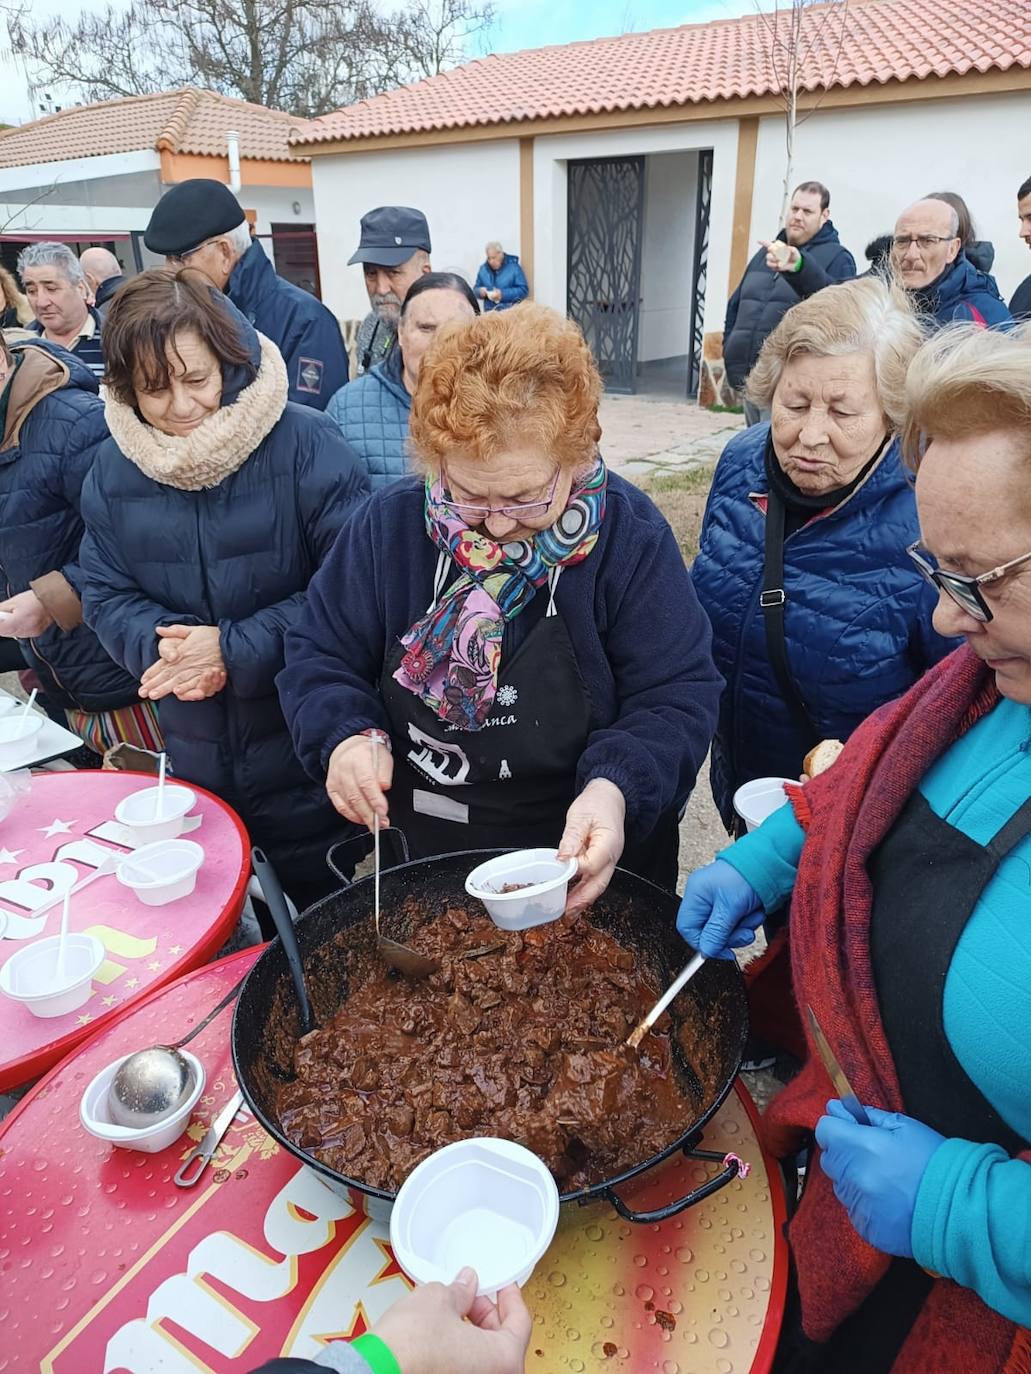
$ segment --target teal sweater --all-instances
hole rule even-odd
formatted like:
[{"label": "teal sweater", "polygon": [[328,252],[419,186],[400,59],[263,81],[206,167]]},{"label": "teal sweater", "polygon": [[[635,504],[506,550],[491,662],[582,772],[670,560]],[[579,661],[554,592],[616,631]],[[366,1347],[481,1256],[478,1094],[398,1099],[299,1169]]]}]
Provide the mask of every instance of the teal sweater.
[{"label": "teal sweater", "polygon": [[[1031,836],[1007,857],[984,892],[956,947],[944,985],[943,1012],[945,1033],[964,1070],[1008,1125],[1024,1139],[1031,1140]],[[920,1265],[975,1290],[986,1304],[1021,1325],[1031,1326],[1031,1164],[1012,1159],[996,1146],[948,1138],[931,1158],[918,1191],[912,1229],[913,1254]],[[975,841],[985,844],[1031,795],[1031,707],[1004,700],[947,751],[925,775],[920,790],[935,814]],[[791,892],[805,836],[788,805],[721,855],[754,887],[767,911],[775,910]]]}]

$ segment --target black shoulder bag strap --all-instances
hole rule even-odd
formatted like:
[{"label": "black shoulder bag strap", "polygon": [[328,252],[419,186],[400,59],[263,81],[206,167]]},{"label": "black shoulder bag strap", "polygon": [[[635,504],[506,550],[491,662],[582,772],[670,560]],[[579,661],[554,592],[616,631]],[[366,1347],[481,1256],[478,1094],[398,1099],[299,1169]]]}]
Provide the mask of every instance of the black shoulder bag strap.
[{"label": "black shoulder bag strap", "polygon": [[790,671],[784,628],[786,597],[784,586],[784,543],[785,513],[783,501],[772,488],[767,498],[763,587],[760,597],[760,606],[763,612],[767,652],[781,695],[788,707],[794,723],[809,744],[805,752],[823,738],[807,710]]}]

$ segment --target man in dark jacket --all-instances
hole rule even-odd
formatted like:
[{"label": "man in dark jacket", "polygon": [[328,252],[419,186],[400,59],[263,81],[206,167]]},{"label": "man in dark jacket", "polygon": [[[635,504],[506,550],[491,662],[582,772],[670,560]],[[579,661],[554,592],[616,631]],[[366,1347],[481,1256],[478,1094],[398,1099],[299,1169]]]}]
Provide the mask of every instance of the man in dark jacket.
[{"label": "man in dark jacket", "polygon": [[101,247],[90,247],[82,252],[79,261],[85,275],[87,284],[93,296],[93,306],[103,321],[112,298],[126,279],[119,261],[111,251]]},{"label": "man in dark jacket", "polygon": [[317,298],[277,275],[261,244],[252,240],[243,209],[227,186],[211,179],[191,179],[171,188],[160,200],[145,231],[144,242],[150,251],[164,255],[170,266],[192,265],[201,271],[225,294],[254,327],[277,345],[288,368],[289,400],[324,411],[331,395],[349,380],[347,354],[337,319]]},{"label": "man in dark jacket", "polygon": [[0,395],[0,581],[5,597],[0,603],[0,636],[18,641],[25,663],[37,673],[50,705],[91,713],[114,710],[138,701],[135,682],[110,658],[83,622],[81,600],[84,580],[78,560],[84,525],[80,513],[80,492],[98,449],[109,436],[96,380],[74,355],[41,339],[0,345],[3,389]]},{"label": "man in dark jacket", "polygon": [[[810,181],[800,184],[793,193],[786,225],[774,241],[761,241],[761,249],[750,261],[740,284],[728,302],[724,328],[723,351],[728,381],[739,390],[758,357],[762,344],[792,305],[832,283],[856,277],[856,264],[850,252],[842,246],[829,214],[830,192],[820,182]],[[748,425],[770,418],[746,400],[744,409]]]},{"label": "man in dark jacket", "polygon": [[528,297],[529,287],[525,274],[516,255],[506,253],[499,242],[493,241],[486,245],[485,254],[486,260],[479,268],[474,287],[475,294],[484,302],[483,309],[487,311],[507,309]]},{"label": "man in dark jacket", "polygon": [[930,197],[913,204],[904,211],[896,223],[893,239],[892,263],[921,313],[932,316],[940,326],[956,321],[979,324],[988,327],[1011,323],[1012,316],[1000,296],[994,278],[975,267],[963,250],[957,211],[945,201]]},{"label": "man in dark jacket", "polygon": [[36,319],[29,327],[49,342],[72,352],[99,379],[104,371],[101,337],[101,317],[87,302],[88,287],[79,261],[67,245],[57,242],[30,243],[18,256],[18,272]]},{"label": "man in dark jacket", "polygon": [[359,328],[356,344],[357,372],[362,374],[384,361],[395,345],[401,309],[409,288],[422,275],[430,272],[431,241],[426,217],[419,210],[404,206],[381,206],[361,217],[359,245],[347,265],[361,264],[371,309]]},{"label": "man in dark jacket", "polygon": [[[1026,245],[1031,249],[1031,176],[1021,186],[1018,191],[1017,207],[1020,227],[1019,235]],[[1014,318],[1018,320],[1031,319],[1031,275],[1028,275],[1018,287],[1010,303],[1010,310]]]}]

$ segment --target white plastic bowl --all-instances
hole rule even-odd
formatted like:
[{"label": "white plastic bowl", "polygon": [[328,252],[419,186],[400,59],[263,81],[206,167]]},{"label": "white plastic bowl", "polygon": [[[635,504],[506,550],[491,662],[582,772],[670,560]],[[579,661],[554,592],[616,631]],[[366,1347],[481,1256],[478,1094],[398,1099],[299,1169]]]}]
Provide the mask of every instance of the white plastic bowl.
[{"label": "white plastic bowl", "polygon": [[26,717],[21,711],[13,714],[7,713],[0,721],[0,767],[6,768],[16,766],[21,763],[33,753],[38,735],[44,724],[44,716],[32,711]]},{"label": "white plastic bowl", "polygon": [[167,783],[165,787],[161,815],[155,814],[159,789],[156,785],[135,792],[122,799],[115,808],[115,820],[132,830],[142,845],[176,838],[181,833],[185,818],[195,804],[197,795],[190,789],[178,783]]},{"label": "white plastic bowl", "polygon": [[0,696],[0,717],[7,716],[16,709],[20,707],[24,708],[24,703],[20,702],[17,698],[4,694]]},{"label": "white plastic bowl", "polygon": [[0,992],[12,1000],[21,1004],[36,1016],[47,1018],[65,1015],[84,1005],[92,993],[92,980],[106,957],[103,945],[96,937],[82,933],[68,933],[64,983],[57,985],[57,961],[60,936],[53,936],[36,940],[15,952],[0,969]]},{"label": "white plastic bowl", "polygon": [[193,1087],[186,1101],[170,1116],[156,1124],[145,1128],[128,1128],[112,1122],[108,1107],[110,1087],[118,1070],[128,1055],[124,1055],[101,1070],[84,1091],[80,1104],[80,1120],[86,1131],[95,1137],[120,1147],[150,1153],[158,1153],[174,1143],[185,1131],[192,1112],[204,1089],[205,1071],[200,1061],[187,1051],[182,1049],[181,1054],[189,1063],[193,1073]]},{"label": "white plastic bowl", "polygon": [[120,863],[116,871],[119,882],[132,890],[140,901],[149,906],[160,906],[188,895],[194,891],[198,871],[205,858],[204,848],[192,840],[171,839],[142,846]]},{"label": "white plastic bowl", "polygon": [[[568,884],[577,873],[577,860],[558,861],[556,849],[541,848],[509,852],[482,864],[469,873],[464,889],[471,896],[483,902],[495,924],[504,930],[522,930],[552,921],[561,916],[565,907]],[[507,884],[529,884],[512,893],[500,891]]]},{"label": "white plastic bowl", "polygon": [[749,832],[755,830],[775,811],[785,804],[787,797],[783,789],[786,783],[797,782],[797,779],[767,777],[753,780],[744,784],[735,791],[732,802],[736,814],[744,821]]},{"label": "white plastic bowl", "polygon": [[558,1223],[559,1193],[553,1176],[540,1159],[521,1145],[505,1140],[486,1137],[458,1141],[432,1154],[414,1169],[399,1189],[390,1217],[391,1244],[399,1264],[413,1281],[450,1283],[462,1267],[471,1265],[477,1272],[480,1294],[493,1294],[510,1283],[525,1284],[550,1245]]}]

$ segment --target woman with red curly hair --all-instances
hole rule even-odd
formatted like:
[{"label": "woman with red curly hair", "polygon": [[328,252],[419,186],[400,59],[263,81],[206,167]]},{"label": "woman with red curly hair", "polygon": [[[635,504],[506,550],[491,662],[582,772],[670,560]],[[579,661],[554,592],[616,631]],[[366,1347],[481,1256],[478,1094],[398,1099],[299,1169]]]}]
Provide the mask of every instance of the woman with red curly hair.
[{"label": "woman with red curly hair", "polygon": [[677,877],[678,817],[710,743],[721,682],[710,655],[710,635],[669,525],[645,495],[607,469],[598,451],[600,376],[578,328],[548,308],[527,304],[442,330],[423,361],[409,421],[414,458],[425,471],[380,491],[350,520],[311,586],[305,613],[289,635],[278,689],[298,754],[345,818],[371,827],[374,814],[403,828],[416,857],[473,848],[553,846],[580,864],[569,909],[585,906],[604,892],[617,862],[672,889]]}]

